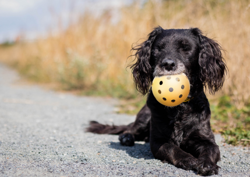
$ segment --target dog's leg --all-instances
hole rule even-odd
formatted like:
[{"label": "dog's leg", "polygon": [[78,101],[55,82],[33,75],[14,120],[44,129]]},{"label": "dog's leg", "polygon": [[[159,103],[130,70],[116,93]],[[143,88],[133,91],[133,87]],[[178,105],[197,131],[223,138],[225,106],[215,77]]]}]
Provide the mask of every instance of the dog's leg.
[{"label": "dog's leg", "polygon": [[168,162],[171,163],[177,167],[187,170],[194,170],[197,165],[198,160],[190,154],[184,151],[179,147],[171,143],[157,143],[152,141],[150,142],[151,148],[151,150],[155,158],[160,160],[164,162]]},{"label": "dog's leg", "polygon": [[139,112],[136,117],[136,119],[132,126],[127,130],[118,136],[121,144],[127,146],[132,146],[134,145],[134,141],[148,141],[149,137],[150,122],[151,114],[151,113],[148,107],[145,105]]},{"label": "dog's leg", "polygon": [[215,164],[220,160],[220,153],[218,145],[216,145],[212,131],[205,135],[198,132],[200,131],[195,131],[190,135],[188,140],[186,144],[187,151],[194,155],[194,156],[198,158],[198,162],[197,169],[198,173],[202,175],[209,175],[218,174],[218,168],[220,167]]}]

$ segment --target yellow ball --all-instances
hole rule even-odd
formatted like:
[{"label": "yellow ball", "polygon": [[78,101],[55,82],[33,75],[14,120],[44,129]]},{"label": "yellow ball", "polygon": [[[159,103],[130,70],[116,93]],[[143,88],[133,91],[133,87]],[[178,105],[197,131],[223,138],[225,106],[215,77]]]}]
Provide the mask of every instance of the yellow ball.
[{"label": "yellow ball", "polygon": [[166,106],[171,107],[176,106],[180,104],[185,101],[189,94],[190,90],[190,83],[187,77],[184,73],[183,73],[176,75],[172,75],[157,77],[154,78],[152,85],[152,91],[154,96],[158,102]]}]

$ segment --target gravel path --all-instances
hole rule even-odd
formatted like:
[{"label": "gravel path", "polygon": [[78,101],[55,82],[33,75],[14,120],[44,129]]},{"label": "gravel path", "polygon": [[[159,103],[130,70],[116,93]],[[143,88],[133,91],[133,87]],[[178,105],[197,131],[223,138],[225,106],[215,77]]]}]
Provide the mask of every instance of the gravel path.
[{"label": "gravel path", "polygon": [[[36,86],[24,85],[18,84],[20,79],[18,75],[13,71],[0,64],[0,172],[0,176],[103,176],[197,176],[193,171],[186,171],[175,167],[166,163],[164,164],[158,160],[154,159],[150,151],[148,143],[139,142],[133,147],[121,147],[118,141],[118,136],[106,135],[98,135],[86,133],[82,130],[87,126],[89,120],[97,120],[104,123],[127,124],[134,120],[134,116],[120,115],[114,113],[114,106],[117,102],[112,99],[83,97],[79,97],[72,95],[45,90]],[[220,143],[221,135],[217,135],[217,140],[221,145],[220,147],[222,159],[219,163],[221,168],[218,176],[231,176],[250,177],[250,148],[234,147]]]}]

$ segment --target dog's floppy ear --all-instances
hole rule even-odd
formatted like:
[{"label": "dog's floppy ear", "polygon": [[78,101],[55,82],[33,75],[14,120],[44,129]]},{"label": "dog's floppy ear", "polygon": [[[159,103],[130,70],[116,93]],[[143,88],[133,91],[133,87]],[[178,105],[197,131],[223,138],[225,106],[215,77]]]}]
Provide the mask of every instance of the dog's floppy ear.
[{"label": "dog's floppy ear", "polygon": [[207,86],[208,88],[210,93],[214,94],[217,91],[222,87],[225,79],[225,76],[227,69],[226,65],[222,56],[221,47],[218,43],[211,39],[201,34],[203,33],[197,28],[192,29],[192,31],[197,37],[198,35],[200,46],[199,61],[200,71],[200,79],[206,88]]},{"label": "dog's floppy ear", "polygon": [[136,86],[137,90],[143,94],[144,95],[148,92],[152,79],[152,68],[150,64],[151,48],[154,41],[157,35],[161,33],[163,30],[160,26],[156,28],[148,35],[148,39],[146,41],[139,45],[131,49],[136,51],[135,56],[137,60],[136,61],[131,67],[133,76]]}]

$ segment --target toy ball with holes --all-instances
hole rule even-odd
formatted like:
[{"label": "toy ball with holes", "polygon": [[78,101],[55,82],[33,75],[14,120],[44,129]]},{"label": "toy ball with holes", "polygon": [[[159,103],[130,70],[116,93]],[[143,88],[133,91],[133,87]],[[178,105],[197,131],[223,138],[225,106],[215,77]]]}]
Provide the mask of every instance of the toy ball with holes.
[{"label": "toy ball with holes", "polygon": [[176,75],[172,75],[157,77],[154,78],[152,85],[152,91],[154,96],[158,102],[164,105],[169,107],[173,107],[178,105],[184,102],[187,98],[189,94],[190,90],[190,83],[187,77],[184,73],[183,73]]}]

